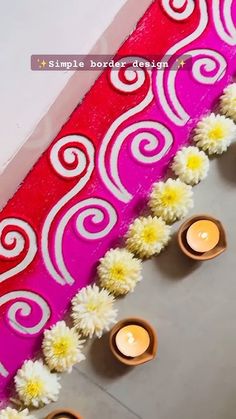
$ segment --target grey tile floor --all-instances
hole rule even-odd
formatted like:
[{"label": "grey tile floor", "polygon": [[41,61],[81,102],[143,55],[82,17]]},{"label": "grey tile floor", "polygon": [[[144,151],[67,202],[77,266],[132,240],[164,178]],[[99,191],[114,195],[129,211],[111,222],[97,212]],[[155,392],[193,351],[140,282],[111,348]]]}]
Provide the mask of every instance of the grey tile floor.
[{"label": "grey tile floor", "polygon": [[208,213],[221,219],[227,231],[228,247],[227,252],[214,260],[202,263],[196,263],[186,258],[178,248],[175,235],[166,251],[162,255],[144,263],[144,280],[139,284],[134,292],[118,302],[119,318],[130,316],[142,316],[151,322],[158,331],[159,341],[159,350],[157,359],[150,363],[134,368],[125,368],[114,360],[108,349],[107,336],[89,343],[86,349],[88,359],[77,366],[71,375],[65,375],[62,379],[63,388],[58,403],[49,406],[36,413],[42,419],[51,409],[59,407],[70,407],[78,410],[85,419],[136,419],[236,419],[236,232],[236,144],[233,144],[226,154],[212,161],[210,174],[208,178],[195,188],[195,207],[191,214]]}]

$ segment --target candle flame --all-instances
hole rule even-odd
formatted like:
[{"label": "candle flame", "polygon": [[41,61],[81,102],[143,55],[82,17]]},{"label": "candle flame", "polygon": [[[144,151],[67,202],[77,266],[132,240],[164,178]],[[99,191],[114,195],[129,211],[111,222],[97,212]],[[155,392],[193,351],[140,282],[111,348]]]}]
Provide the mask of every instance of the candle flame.
[{"label": "candle flame", "polygon": [[208,233],[206,232],[200,232],[199,235],[200,238],[204,240],[206,240],[208,237]]},{"label": "candle flame", "polygon": [[129,344],[133,344],[135,341],[135,339],[132,333],[130,332],[128,332],[127,335],[127,339]]}]

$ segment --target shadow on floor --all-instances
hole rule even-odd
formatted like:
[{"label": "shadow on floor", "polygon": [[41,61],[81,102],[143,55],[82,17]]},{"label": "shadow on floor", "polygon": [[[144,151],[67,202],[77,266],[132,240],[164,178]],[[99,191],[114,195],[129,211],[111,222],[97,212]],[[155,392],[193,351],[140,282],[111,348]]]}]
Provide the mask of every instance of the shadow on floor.
[{"label": "shadow on floor", "polygon": [[177,232],[172,237],[171,241],[168,246],[166,250],[160,255],[156,258],[155,258],[158,269],[162,272],[163,277],[172,280],[179,280],[183,279],[188,276],[194,271],[200,267],[201,262],[193,260],[184,255],[180,249],[178,244],[177,237]]},{"label": "shadow on floor", "polygon": [[95,339],[92,344],[89,353],[88,357],[89,357],[92,365],[96,373],[104,377],[111,378],[116,378],[125,374],[126,374],[132,370],[132,367],[127,366],[120,363],[113,355],[110,349],[109,344],[109,333],[105,333],[100,339]]},{"label": "shadow on floor", "polygon": [[228,151],[218,158],[217,162],[218,164],[218,168],[222,176],[231,183],[232,183],[236,184],[236,143],[234,143],[229,147]]}]

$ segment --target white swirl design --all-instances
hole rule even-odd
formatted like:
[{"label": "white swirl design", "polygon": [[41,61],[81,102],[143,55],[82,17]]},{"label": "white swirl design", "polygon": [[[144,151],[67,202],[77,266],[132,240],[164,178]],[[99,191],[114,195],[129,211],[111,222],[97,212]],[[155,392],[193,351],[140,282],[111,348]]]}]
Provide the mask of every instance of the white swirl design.
[{"label": "white swirl design", "polygon": [[[233,46],[236,45],[236,27],[233,21],[232,16],[232,8],[233,0],[216,0],[212,1],[212,8],[214,21],[217,32],[221,39],[228,44]],[[223,16],[221,18],[221,6],[222,8],[222,12]]]},{"label": "white swirl design", "polygon": [[[128,65],[124,68],[120,68],[119,70],[115,69],[110,72],[110,78],[111,82],[114,87],[122,92],[128,93],[133,92],[139,89],[144,83],[146,79],[146,74],[142,68],[138,69],[132,66],[135,60],[139,60],[141,58],[133,56],[133,57],[122,58],[117,62],[121,63],[125,62]],[[122,71],[123,73],[124,81],[120,78]],[[142,58],[141,60],[144,62],[148,62]],[[149,73],[151,76],[150,72]]]},{"label": "white swirl design", "polygon": [[[7,317],[12,328],[21,333],[33,335],[39,333],[45,325],[50,317],[51,312],[49,307],[46,301],[39,295],[29,291],[12,291],[0,297],[0,306],[1,306],[13,300],[12,304],[8,310]],[[16,317],[18,313],[22,316],[26,317],[30,316],[32,312],[32,308],[29,302],[23,301],[13,301],[19,299],[24,299],[29,300],[39,306],[42,312],[41,320],[35,325],[31,327],[20,324]]]},{"label": "white swirl design", "polygon": [[2,282],[22,271],[31,263],[34,258],[37,251],[37,242],[36,235],[34,231],[30,225],[26,222],[20,219],[16,218],[7,218],[0,221],[0,256],[9,259],[13,259],[17,257],[25,250],[26,254],[22,261],[16,266],[12,268],[7,271],[0,274],[0,282]]},{"label": "white swirl design", "polygon": [[[181,126],[186,124],[189,118],[189,117],[183,109],[178,100],[174,99],[173,106],[176,108],[174,113],[168,99],[169,95],[176,96],[174,91],[175,87],[168,79],[167,82],[167,90],[170,90],[171,92],[165,91],[165,81],[166,71],[157,71],[156,84],[159,99],[163,109],[170,120],[176,124]],[[163,60],[168,62],[172,56],[184,47],[188,45],[198,38],[205,30],[208,24],[208,12],[207,7],[206,0],[199,0],[200,15],[200,19],[199,24],[195,31],[171,47],[166,53],[165,57],[163,57]],[[173,74],[171,74],[174,70],[170,71],[167,69],[169,72],[168,77],[173,77]],[[190,54],[187,51],[186,54]]]},{"label": "white swirl design", "polygon": [[165,139],[165,143],[163,148],[157,153],[152,156],[146,156],[140,151],[140,147],[143,141],[145,141],[144,150],[148,152],[155,150],[159,146],[159,141],[157,137],[153,133],[145,132],[145,134],[141,133],[135,135],[131,145],[131,150],[134,157],[140,162],[146,164],[151,164],[155,163],[159,161],[167,154],[171,147],[173,143],[173,136],[170,130],[166,127],[160,123],[153,121],[146,121],[132,125],[128,128],[131,132],[136,130],[140,128],[141,129],[155,129],[163,135]]},{"label": "white swirl design", "polygon": [[[198,49],[187,52],[194,58],[202,54],[202,55],[206,55],[197,59],[199,60],[194,61],[192,69],[193,75],[197,81],[203,84],[213,84],[216,82],[221,80],[225,74],[226,69],[227,67],[227,63],[225,59],[222,55],[215,51],[206,49]],[[211,73],[216,70],[215,75],[204,75],[200,70],[204,69],[206,73]],[[216,68],[218,64],[218,69]]]},{"label": "white swirl design", "polygon": [[[147,78],[149,79],[149,88],[147,93],[143,100],[137,105],[120,115],[112,124],[104,137],[99,151],[98,160],[98,166],[102,179],[106,186],[112,193],[115,196],[121,201],[126,202],[130,200],[130,195],[118,189],[110,177],[106,167],[106,155],[107,149],[111,140],[119,126],[129,118],[142,111],[150,104],[153,99],[151,80],[152,71],[141,68],[137,69],[132,66],[132,63],[136,60],[140,60],[140,57],[133,56],[122,59],[118,62],[129,62],[131,65],[124,69],[114,70],[111,71],[110,79],[113,86],[124,93],[133,92],[139,89],[144,83]],[[124,70],[123,76],[125,81],[121,80],[121,72]],[[141,58],[143,62],[148,61]]]},{"label": "white swirl design", "polygon": [[[68,178],[73,178],[82,174],[86,167],[86,157],[84,153],[77,147],[84,143],[84,137],[82,141],[80,137],[78,140],[77,136],[72,135],[63,138],[56,143],[53,147],[50,154],[50,160],[52,165],[58,174],[59,174],[63,177]],[[61,161],[60,156],[61,151],[63,159],[65,160]],[[65,167],[65,163],[67,163],[69,167]],[[86,146],[89,147],[90,145],[90,141]]]},{"label": "white swirl design", "polygon": [[[106,201],[102,199],[96,198],[92,198],[85,200],[78,204],[76,212],[80,209],[86,206],[91,206],[91,208],[84,209],[78,216],[76,222],[77,230],[81,236],[87,239],[94,239],[92,240],[100,239],[106,236],[113,228],[117,221],[117,214],[115,210],[111,204]],[[96,232],[88,232],[84,226],[84,222],[86,218],[91,216],[94,224],[100,224],[104,219],[104,215],[103,211],[99,208],[95,208],[96,205],[106,210],[109,216],[109,221],[106,227],[101,230],[102,231]]]},{"label": "white swirl design", "polygon": [[59,284],[63,285],[68,284],[72,285],[74,283],[74,279],[70,277],[64,278],[57,270],[50,256],[49,247],[49,240],[50,228],[55,218],[59,212],[66,204],[71,199],[80,192],[89,180],[92,174],[94,167],[94,157],[95,153],[93,143],[87,138],[80,135],[69,135],[59,140],[52,148],[50,156],[51,164],[58,174],[66,178],[69,178],[81,175],[81,177],[76,185],[66,194],[59,200],[49,213],[44,223],[42,231],[42,240],[41,244],[42,252],[45,264],[50,274]]},{"label": "white swirl design", "polygon": [[[118,163],[119,155],[122,145],[129,135],[135,134],[131,144],[131,151],[134,158],[139,162],[145,164],[153,164],[161,160],[171,147],[173,143],[173,136],[170,130],[159,122],[153,121],[141,121],[131,125],[126,128],[118,135],[111,152],[110,161],[111,175],[114,181],[113,188],[116,188],[116,196],[120,196],[127,203],[133,196],[125,189],[120,179],[118,169]],[[144,151],[148,152],[155,151],[159,144],[158,136],[154,135],[151,131],[152,130],[158,131],[164,138],[165,142],[163,148],[153,155],[146,155],[139,149],[143,141],[144,143]],[[137,133],[138,130],[143,131]]]},{"label": "white swirl design", "polygon": [[[212,50],[204,49],[197,49],[195,50],[188,51],[188,55],[193,58],[197,58],[193,63],[192,68],[193,76],[199,83],[211,85],[220,80],[221,80],[225,73],[227,67],[227,63],[224,57],[217,52]],[[172,69],[169,74],[168,87],[168,92],[170,100],[175,110],[178,110],[178,115],[175,114],[169,106],[168,115],[177,125],[184,125],[189,120],[190,116],[184,109],[181,104],[177,96],[176,91],[176,81],[177,71]],[[184,58],[184,54],[180,59]],[[205,74],[201,71],[205,70]]]},{"label": "white swirl design", "polygon": [[[73,283],[74,281],[73,277],[71,276],[66,267],[63,255],[62,247],[63,239],[64,232],[68,223],[75,214],[79,212],[76,221],[76,227],[79,235],[86,239],[91,240],[101,239],[107,235],[112,229],[115,225],[117,221],[117,214],[115,210],[111,204],[104,200],[99,198],[89,198],[82,201],[70,208],[68,212],[64,215],[59,224],[56,233],[55,238],[56,246],[55,251],[55,255],[57,262],[58,267],[60,271],[67,283]],[[95,224],[98,224],[105,220],[105,212],[109,218],[107,225],[97,232],[90,232],[85,228],[84,223],[87,217],[91,217],[91,221]],[[80,212],[78,211],[83,210]]]},{"label": "white swirl design", "polygon": [[162,5],[167,14],[173,19],[176,20],[183,20],[188,18],[193,12],[195,7],[195,3],[194,0],[162,0]]}]

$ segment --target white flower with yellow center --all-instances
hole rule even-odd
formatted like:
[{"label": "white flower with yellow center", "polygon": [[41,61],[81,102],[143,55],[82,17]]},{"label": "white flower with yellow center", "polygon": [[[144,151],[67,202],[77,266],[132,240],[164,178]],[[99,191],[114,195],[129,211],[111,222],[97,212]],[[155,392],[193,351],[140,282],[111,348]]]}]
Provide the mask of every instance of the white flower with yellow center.
[{"label": "white flower with yellow center", "polygon": [[165,182],[158,182],[153,185],[153,189],[150,196],[149,205],[152,211],[155,216],[160,217],[168,223],[172,223],[177,220],[183,218],[187,214],[189,209],[193,207],[193,194],[192,187],[184,183],[178,179],[176,181],[170,178]]},{"label": "white flower with yellow center", "polygon": [[85,336],[89,336],[90,338],[94,335],[100,338],[104,331],[108,331],[111,324],[115,323],[117,315],[117,309],[114,309],[114,303],[115,299],[107,290],[103,289],[100,290],[99,287],[94,284],[93,286],[88,286],[79,291],[72,301],[72,314],[71,314],[74,324],[75,328],[79,330]]},{"label": "white flower with yellow center", "polygon": [[43,405],[48,404],[57,400],[61,386],[57,375],[51,373],[49,369],[40,361],[33,361],[29,360],[24,362],[23,366],[18,371],[14,379],[16,388],[19,398],[25,406],[31,406],[38,407]]},{"label": "white flower with yellow center", "polygon": [[208,173],[209,169],[209,160],[205,152],[201,151],[196,147],[191,146],[189,147],[185,147],[179,151],[177,153],[173,160],[172,169],[177,176],[178,176],[180,180],[186,183],[191,185],[195,185],[206,177]]},{"label": "white flower with yellow center", "polygon": [[21,411],[16,411],[18,410],[8,407],[7,408],[0,411],[0,419],[36,419],[34,415],[29,414],[28,408]]},{"label": "white flower with yellow center", "polygon": [[236,136],[236,126],[232,120],[222,115],[215,115],[213,112],[211,115],[206,117],[199,121],[196,127],[194,138],[193,138],[199,148],[201,148],[209,153],[209,155],[216,154],[221,154],[227,150],[232,141]]},{"label": "white flower with yellow center", "polygon": [[136,285],[142,278],[142,265],[141,261],[136,258],[126,249],[110,249],[100,261],[100,265],[98,267],[98,274],[100,281],[101,286],[102,286],[115,295],[123,295],[129,292],[133,292]]},{"label": "white flower with yellow center", "polygon": [[46,362],[50,369],[59,372],[71,372],[73,365],[85,359],[85,357],[81,351],[84,341],[80,339],[78,335],[74,329],[70,329],[65,323],[64,321],[60,321],[53,326],[50,330],[45,330],[43,342],[42,347]]},{"label": "white flower with yellow center", "polygon": [[220,109],[222,113],[231,118],[236,122],[236,83],[233,83],[226,87],[220,101]]},{"label": "white flower with yellow center", "polygon": [[147,217],[140,217],[134,220],[134,221],[130,226],[127,235],[126,245],[129,251],[133,253],[142,258],[147,258],[160,253],[162,249],[166,246],[170,238],[170,228],[161,218],[149,216]]}]

